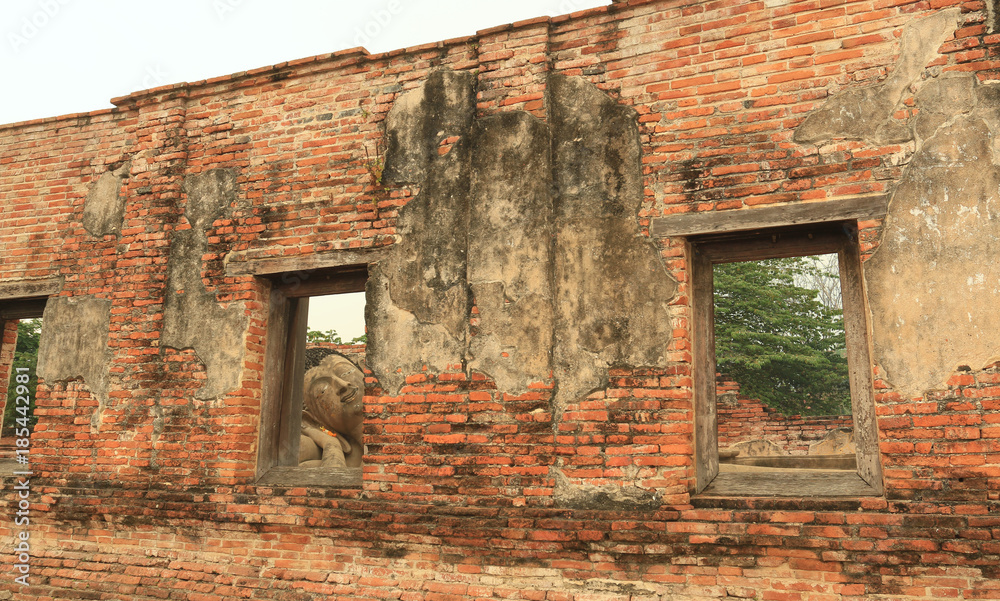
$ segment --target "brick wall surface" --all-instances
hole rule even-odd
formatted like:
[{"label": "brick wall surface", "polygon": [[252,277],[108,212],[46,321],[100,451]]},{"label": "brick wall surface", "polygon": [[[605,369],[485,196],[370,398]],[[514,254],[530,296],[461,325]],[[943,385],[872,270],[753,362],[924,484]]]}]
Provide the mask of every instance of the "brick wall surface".
[{"label": "brick wall surface", "polygon": [[810,416],[781,414],[758,400],[740,396],[738,383],[724,379],[717,382],[717,396],[730,395],[731,401],[718,403],[718,443],[720,448],[726,448],[738,443],[764,440],[772,442],[782,449],[785,455],[805,455],[809,453],[810,445],[819,442],[831,432],[842,428],[853,429],[853,419],[851,415]]},{"label": "brick wall surface", "polygon": [[[464,366],[410,374],[395,397],[375,387],[366,398],[368,447],[361,490],[255,485],[267,322],[268,287],[259,277],[226,275],[227,262],[393,246],[397,242],[396,217],[416,192],[409,186],[381,188],[365,161],[383,152],[382,123],[394,101],[438,69],[474,72],[479,116],[520,108],[544,120],[547,75],[581,76],[639,115],[645,197],[638,221],[645,234],[652,218],[682,212],[748,208],[892,190],[915,151],[913,142],[842,139],[819,146],[795,143],[793,130],[835,92],[885,80],[900,56],[904,24],[954,8],[960,25],[920,76],[974,72],[982,83],[997,79],[997,35],[987,29],[987,7],[979,0],[628,0],[590,11],[494,28],[466,38],[374,55],[351,50],[114,99],[117,109],[0,126],[0,282],[61,277],[61,297],[110,301],[109,384],[105,402],[80,378],[41,384],[31,454],[29,585],[17,584],[13,568],[0,579],[0,599],[185,599],[190,601],[352,599],[452,601],[492,598],[556,601],[669,600],[738,598],[774,600],[1000,598],[1000,363],[963,367],[941,388],[912,399],[876,373],[876,402],[886,494],[869,498],[704,498],[692,495],[694,446],[686,242],[683,238],[653,239],[680,290],[671,304],[674,337],[664,367],[610,369],[607,387],[564,406],[555,432],[551,380],[514,396]],[[185,178],[220,168],[236,173],[236,201],[208,227],[200,277],[220,305],[243,307],[245,352],[237,388],[216,399],[197,398],[206,368],[191,349],[160,348],[172,236],[189,228]],[[121,233],[93,236],[82,226],[85,198],[100,175],[125,166]],[[636,507],[624,502],[576,509],[559,503],[557,468],[575,482],[656,490],[659,506]],[[5,480],[0,535],[5,561],[13,566],[18,500]],[[863,253],[877,249],[882,221],[861,222]],[[909,118],[913,105],[906,92],[893,118]],[[0,358],[9,356],[13,341],[7,326]]]},{"label": "brick wall surface", "polygon": [[342,343],[342,344],[327,342],[315,342],[307,344],[307,349],[321,349],[325,351],[332,351],[346,356],[360,366],[364,367],[366,346],[362,343]]}]

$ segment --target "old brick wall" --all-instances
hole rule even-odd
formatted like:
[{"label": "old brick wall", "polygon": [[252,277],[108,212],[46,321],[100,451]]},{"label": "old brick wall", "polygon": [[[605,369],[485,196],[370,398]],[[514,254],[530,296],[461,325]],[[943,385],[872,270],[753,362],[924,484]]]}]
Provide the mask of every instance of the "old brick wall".
[{"label": "old brick wall", "polygon": [[307,349],[321,349],[324,351],[331,351],[345,355],[358,365],[363,367],[365,362],[365,352],[366,346],[362,343],[345,343],[341,344],[328,342],[316,342],[307,344]]},{"label": "old brick wall", "polygon": [[726,448],[738,443],[763,440],[772,442],[783,450],[786,455],[805,455],[809,453],[810,445],[819,442],[830,433],[839,429],[853,429],[852,415],[810,416],[781,414],[758,400],[740,396],[738,383],[724,379],[718,382],[718,396],[720,400],[718,410],[718,443],[720,448]]},{"label": "old brick wall", "polygon": [[[994,123],[997,38],[982,2],[951,0],[782,0],[759,2],[632,0],[578,14],[499,27],[471,37],[376,55],[350,50],[116,99],[113,110],[0,126],[0,283],[58,279],[62,290],[46,306],[42,376],[32,450],[30,587],[0,579],[0,589],[19,599],[423,599],[441,601],[486,598],[565,600],[758,598],[774,600],[1000,598],[1000,354],[988,336],[995,310],[997,214],[990,128]],[[887,218],[860,222],[872,311],[883,496],[858,498],[705,497],[691,494],[695,478],[687,240],[650,230],[654,220],[685,212],[750,211],[783,203],[831,203],[895,191]],[[268,323],[269,282],[237,271],[255,261],[302,259],[383,248],[368,285],[383,336],[377,382],[366,399],[368,448],[361,490],[255,485]],[[931,259],[911,262],[910,240],[926,240],[948,269],[930,272]],[[891,297],[897,279],[936,284],[905,303]],[[955,335],[918,319],[925,302]],[[516,239],[513,267],[490,242]],[[14,521],[0,519],[4,551],[13,550]],[[946,341],[951,350],[932,356],[911,354]],[[927,207],[950,198],[948,218]],[[1,513],[12,516],[17,501],[6,495]],[[391,288],[414,281],[406,298]],[[519,337],[532,318],[540,330]]]}]

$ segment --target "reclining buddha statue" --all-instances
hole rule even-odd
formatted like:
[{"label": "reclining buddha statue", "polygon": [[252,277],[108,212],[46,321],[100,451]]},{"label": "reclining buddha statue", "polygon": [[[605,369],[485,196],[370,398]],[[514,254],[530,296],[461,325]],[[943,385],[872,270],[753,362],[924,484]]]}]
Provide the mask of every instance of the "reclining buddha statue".
[{"label": "reclining buddha statue", "polygon": [[363,423],[364,419],[364,375],[361,369],[343,355],[334,353],[326,356],[316,365],[307,369],[303,389],[303,410],[299,454],[299,467],[361,467],[364,451]]}]

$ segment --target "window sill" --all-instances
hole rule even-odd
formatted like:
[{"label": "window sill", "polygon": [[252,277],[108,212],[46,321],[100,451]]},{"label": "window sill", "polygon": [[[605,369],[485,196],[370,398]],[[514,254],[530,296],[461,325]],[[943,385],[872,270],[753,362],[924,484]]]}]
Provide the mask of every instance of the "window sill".
[{"label": "window sill", "polygon": [[362,468],[358,467],[354,468],[292,467],[276,467],[271,469],[258,479],[256,483],[257,486],[304,487],[325,487],[345,489],[362,488]]},{"label": "window sill", "polygon": [[856,472],[832,470],[813,470],[791,471],[763,470],[761,471],[719,473],[712,481],[697,497],[702,498],[733,497],[768,497],[849,498],[880,496],[876,489],[864,482]]}]

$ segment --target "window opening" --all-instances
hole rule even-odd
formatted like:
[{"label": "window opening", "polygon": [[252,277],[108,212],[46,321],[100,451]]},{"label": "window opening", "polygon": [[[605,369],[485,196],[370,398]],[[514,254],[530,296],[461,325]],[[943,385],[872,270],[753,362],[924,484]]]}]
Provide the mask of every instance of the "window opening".
[{"label": "window opening", "polygon": [[[696,466],[696,491],[709,495],[744,496],[860,496],[882,493],[861,261],[855,221],[815,225],[717,234],[692,237],[690,251]],[[778,432],[783,421],[787,425],[793,414],[798,437],[823,437],[792,449]],[[741,407],[752,410],[754,396],[761,400],[757,417],[762,422],[757,432]],[[738,440],[741,430],[751,430],[749,440]],[[815,458],[807,458],[812,444]],[[781,459],[782,454],[801,456]]]},{"label": "window opening", "polygon": [[365,357],[367,336],[364,317],[367,265],[355,265],[326,269],[273,274],[269,308],[258,465],[258,483],[270,485],[304,485],[356,487],[361,485],[361,469],[365,449],[364,438]]},{"label": "window opening", "polygon": [[40,346],[43,315],[47,298],[42,296],[20,296],[17,292],[29,290],[33,292],[57,292],[57,287],[44,284],[38,285],[14,285],[15,293],[0,299],[0,392],[5,402],[0,435],[0,467],[11,467],[23,464],[28,457],[29,438],[38,419],[35,413],[38,380],[37,375],[37,360]]},{"label": "window opening", "polygon": [[364,447],[363,431],[365,383],[364,373],[366,338],[364,315],[365,296],[363,292],[314,296],[308,299],[308,311],[304,366],[302,430],[299,449],[299,465],[305,467],[360,467],[363,461]]},{"label": "window opening", "polygon": [[4,441],[11,441],[19,434],[28,434],[33,430],[38,418],[34,415],[37,386],[37,361],[42,322],[42,318],[11,320],[12,324],[16,323],[17,338],[10,367],[2,429],[0,436]]},{"label": "window opening", "polygon": [[837,255],[829,254],[715,264],[713,271],[720,471],[811,470],[856,470],[853,420]]}]

